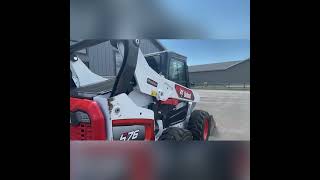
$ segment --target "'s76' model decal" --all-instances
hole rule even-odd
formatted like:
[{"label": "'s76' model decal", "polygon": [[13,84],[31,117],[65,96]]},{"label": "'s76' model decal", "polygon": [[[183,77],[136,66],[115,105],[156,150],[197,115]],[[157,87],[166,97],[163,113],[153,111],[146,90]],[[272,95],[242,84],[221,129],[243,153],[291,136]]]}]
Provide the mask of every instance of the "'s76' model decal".
[{"label": "'s76' model decal", "polygon": [[140,130],[133,130],[135,131],[126,132],[121,134],[120,141],[127,141],[137,139],[139,131]]}]

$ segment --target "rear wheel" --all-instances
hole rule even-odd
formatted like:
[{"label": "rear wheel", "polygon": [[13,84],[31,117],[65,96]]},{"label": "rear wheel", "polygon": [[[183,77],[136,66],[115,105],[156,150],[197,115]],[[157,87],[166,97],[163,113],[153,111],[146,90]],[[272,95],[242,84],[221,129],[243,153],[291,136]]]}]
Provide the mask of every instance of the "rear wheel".
[{"label": "rear wheel", "polygon": [[210,116],[208,112],[201,110],[196,110],[192,112],[188,125],[188,129],[192,132],[193,138],[193,140],[200,140],[207,141],[210,135],[210,131],[212,123],[213,123],[214,126],[214,121],[212,117],[213,116]]},{"label": "rear wheel", "polygon": [[193,139],[192,134],[189,130],[175,127],[170,127],[165,130],[159,138],[159,141],[192,141]]}]

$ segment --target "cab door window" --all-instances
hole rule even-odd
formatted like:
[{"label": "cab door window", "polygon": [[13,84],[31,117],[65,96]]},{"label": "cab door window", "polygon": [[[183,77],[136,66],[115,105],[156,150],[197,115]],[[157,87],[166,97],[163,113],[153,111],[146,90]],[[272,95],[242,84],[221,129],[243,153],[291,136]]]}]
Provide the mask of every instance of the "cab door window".
[{"label": "cab door window", "polygon": [[171,58],[169,66],[169,79],[177,83],[184,85],[186,84],[185,63],[184,65],[184,62],[174,58]]}]

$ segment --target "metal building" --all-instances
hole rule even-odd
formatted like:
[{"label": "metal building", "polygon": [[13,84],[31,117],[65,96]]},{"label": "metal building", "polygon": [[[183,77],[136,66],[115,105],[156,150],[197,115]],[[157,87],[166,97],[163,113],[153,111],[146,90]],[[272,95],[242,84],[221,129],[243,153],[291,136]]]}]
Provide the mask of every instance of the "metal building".
[{"label": "metal building", "polygon": [[245,84],[250,84],[250,58],[245,60],[239,61],[233,61],[218,63],[208,64],[189,66],[189,76],[190,82],[196,85],[201,84],[207,83],[208,84],[217,85],[222,84],[220,85]]},{"label": "metal building", "polygon": [[[91,70],[95,73],[101,76],[107,77],[110,76],[116,76],[116,74],[119,70],[122,62],[118,52],[111,46],[110,42],[106,42],[95,46],[84,49],[78,52],[78,55],[80,58],[89,68]],[[140,48],[143,54],[145,54],[162,51],[166,50],[164,46],[157,40],[149,39],[142,39],[140,42]],[[76,43],[78,41],[74,40],[70,40],[70,44]]]}]

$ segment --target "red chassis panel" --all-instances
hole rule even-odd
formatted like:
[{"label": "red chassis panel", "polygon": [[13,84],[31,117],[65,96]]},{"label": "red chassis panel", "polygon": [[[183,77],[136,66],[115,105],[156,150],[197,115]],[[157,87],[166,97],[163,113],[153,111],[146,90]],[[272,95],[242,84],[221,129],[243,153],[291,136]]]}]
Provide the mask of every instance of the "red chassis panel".
[{"label": "red chassis panel", "polygon": [[97,103],[93,101],[86,99],[70,98],[70,99],[70,112],[81,111],[82,111],[88,114],[90,119],[90,123],[80,123],[80,124],[76,126],[71,126],[70,124],[70,140],[105,140],[107,139],[106,132],[106,123],[103,115]]}]

